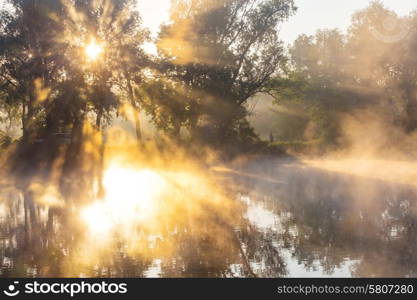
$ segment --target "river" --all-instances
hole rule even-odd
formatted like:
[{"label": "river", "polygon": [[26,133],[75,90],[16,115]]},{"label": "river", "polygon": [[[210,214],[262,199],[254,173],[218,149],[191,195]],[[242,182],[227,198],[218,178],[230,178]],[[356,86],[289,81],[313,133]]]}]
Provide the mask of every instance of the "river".
[{"label": "river", "polygon": [[[409,182],[388,180],[383,176],[370,176],[349,172],[349,168],[334,170],[291,159],[265,159],[247,162],[234,169],[217,169],[218,183],[204,188],[205,181],[193,181],[178,193],[171,190],[159,196],[158,208],[146,217],[139,217],[135,209],[143,211],[154,206],[148,203],[137,206],[127,206],[119,212],[117,221],[113,216],[118,203],[101,214],[96,210],[87,215],[89,222],[85,223],[76,208],[59,209],[40,205],[36,207],[37,222],[25,216],[23,197],[16,188],[2,186],[0,210],[0,275],[4,277],[269,277],[417,277],[417,256],[415,252],[417,244],[417,188]],[[143,178],[146,186],[160,182],[147,172]],[[227,187],[227,200],[214,192]],[[115,229],[108,226],[109,222],[115,222]],[[177,172],[173,178],[183,178]]]}]

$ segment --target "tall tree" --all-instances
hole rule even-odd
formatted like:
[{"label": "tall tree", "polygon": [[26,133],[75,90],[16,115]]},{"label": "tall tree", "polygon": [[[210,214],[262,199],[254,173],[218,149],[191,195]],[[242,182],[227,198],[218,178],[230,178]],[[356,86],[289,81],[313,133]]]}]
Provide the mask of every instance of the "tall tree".
[{"label": "tall tree", "polygon": [[[18,108],[21,118],[23,137],[19,149],[14,157],[14,170],[20,170],[22,187],[25,190],[30,184],[31,177],[40,174],[34,174],[34,170],[42,170],[42,176],[53,176],[56,172],[55,163],[64,156],[62,171],[66,175],[56,179],[66,183],[71,181],[67,178],[76,178],[72,181],[78,188],[69,187],[74,191],[86,190],[99,169],[100,139],[92,139],[85,130],[85,124],[95,126],[100,131],[105,120],[110,120],[116,113],[119,107],[127,101],[138,110],[136,99],[132,93],[135,84],[140,84],[143,69],[148,62],[141,48],[149,33],[142,26],[135,0],[101,0],[97,1],[75,0],[54,1],[28,0],[19,1],[8,1],[7,9],[1,10],[0,27],[0,75],[3,93],[1,99],[10,106]],[[57,133],[71,132],[71,142],[69,146],[63,146]],[[27,193],[28,204],[34,216],[35,210],[29,193]],[[97,142],[91,150],[84,146],[86,142]],[[79,172],[77,176],[71,176],[73,170]],[[68,188],[65,194],[70,195]]]},{"label": "tall tree", "polygon": [[[178,95],[178,100],[158,102],[162,109],[151,109],[152,103],[147,111],[159,122],[165,122],[177,118],[161,118],[155,115],[161,113],[179,115],[180,122],[171,125],[177,129],[181,126],[187,127],[194,137],[200,136],[201,140],[219,145],[243,136],[250,131],[245,119],[247,112],[245,105],[248,100],[255,95],[262,92],[271,76],[278,73],[285,60],[283,46],[279,39],[279,25],[295,12],[293,0],[219,0],[213,1],[182,0],[173,2],[170,23],[162,28],[158,42],[158,51],[164,62],[159,67],[161,81],[170,84],[164,90],[174,89]],[[148,89],[146,95],[152,99],[152,91]],[[162,123],[160,127],[168,127]]]}]

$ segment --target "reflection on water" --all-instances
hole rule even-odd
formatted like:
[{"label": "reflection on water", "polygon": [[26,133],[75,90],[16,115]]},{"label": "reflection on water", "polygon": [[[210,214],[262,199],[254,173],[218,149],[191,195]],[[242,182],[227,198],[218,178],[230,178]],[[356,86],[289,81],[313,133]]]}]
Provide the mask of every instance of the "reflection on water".
[{"label": "reflection on water", "polygon": [[[192,175],[170,172],[156,174],[148,170],[137,173],[118,169],[111,170],[104,179],[107,195],[83,208],[39,205],[32,207],[28,203],[23,192],[6,185],[1,186],[0,221],[0,275],[6,277],[34,276],[45,277],[226,277],[328,277],[417,276],[417,256],[415,252],[417,241],[417,191],[415,186],[374,176],[369,177],[323,169],[291,160],[273,160],[265,159],[251,162],[232,172],[218,172],[222,183],[214,186]],[[151,208],[153,213],[144,218],[140,214]],[[217,192],[227,186],[227,192]]]},{"label": "reflection on water", "polygon": [[[280,228],[279,236],[273,238],[280,247],[280,253],[283,255],[288,276],[401,276],[417,276],[417,256],[413,253],[417,242],[417,224],[416,205],[417,195],[415,186],[400,184],[390,181],[378,180],[361,176],[350,175],[347,168],[344,173],[327,171],[293,162],[283,162],[270,165],[270,161],[253,163],[246,171],[254,173],[261,170],[276,178],[280,178],[283,182],[274,185],[263,181],[243,180],[247,193],[255,204],[265,210],[265,214],[258,214],[258,223],[265,227],[265,220],[270,223],[269,228]],[[277,218],[278,224],[271,218],[271,213]]]}]

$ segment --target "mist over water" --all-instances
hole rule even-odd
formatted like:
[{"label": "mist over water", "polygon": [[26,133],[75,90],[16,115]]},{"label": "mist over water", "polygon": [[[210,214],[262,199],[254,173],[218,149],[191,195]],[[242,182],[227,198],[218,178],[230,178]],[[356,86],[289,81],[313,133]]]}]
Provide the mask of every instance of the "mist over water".
[{"label": "mist over water", "polygon": [[[320,165],[326,161],[312,165],[290,160],[265,160],[248,165],[248,172],[268,171],[271,178],[281,179],[281,183],[272,184],[263,180],[248,179],[243,181],[248,198],[259,211],[257,218],[258,225],[274,236],[275,244],[281,246],[281,253],[287,253],[287,276],[353,276],[364,277],[415,276],[415,262],[412,250],[415,246],[416,224],[415,206],[416,196],[416,188],[414,184],[401,183],[374,176],[349,172],[350,167],[355,167],[360,161],[350,161],[349,165],[345,165],[345,170],[327,170]],[[381,163],[367,168],[375,172],[381,172]]]},{"label": "mist over water", "polygon": [[[414,253],[417,230],[416,203],[417,187],[406,180],[396,180],[382,172],[386,162],[371,162],[338,160],[303,161],[292,158],[276,158],[269,157],[237,162],[232,168],[221,167],[203,171],[189,168],[181,171],[146,168],[110,169],[110,175],[120,179],[127,174],[126,185],[113,185],[105,200],[89,201],[83,214],[78,209],[69,214],[69,210],[49,210],[44,206],[38,206],[36,226],[30,219],[25,221],[23,194],[18,190],[2,184],[0,219],[2,229],[0,243],[1,275],[8,277],[25,276],[46,277],[50,276],[127,277],[290,277],[396,277],[417,276],[417,262]],[[135,177],[150,187],[157,183],[158,189],[149,189],[147,201],[141,196],[119,196],[117,208],[112,206],[112,193],[121,193]],[[54,197],[50,192],[49,201]]]}]

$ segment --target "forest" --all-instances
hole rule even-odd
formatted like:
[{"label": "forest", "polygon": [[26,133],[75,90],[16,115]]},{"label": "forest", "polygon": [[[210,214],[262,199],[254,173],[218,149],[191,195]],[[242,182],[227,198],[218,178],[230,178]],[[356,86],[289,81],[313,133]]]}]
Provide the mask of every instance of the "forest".
[{"label": "forest", "polygon": [[[292,275],[288,256],[298,265],[328,274],[346,269],[346,255],[356,267],[353,276],[412,276],[417,273],[417,260],[409,252],[415,242],[405,243],[416,236],[417,219],[412,212],[416,196],[413,168],[417,153],[417,11],[402,17],[379,1],[370,1],[367,7],[355,13],[346,32],[331,28],[319,30],[313,35],[302,34],[290,45],[280,38],[280,27],[298,12],[294,0],[172,0],[169,19],[154,36],[144,25],[136,0],[2,0],[0,7],[0,276],[99,276],[274,277]],[[250,224],[247,209],[263,210],[279,216],[281,232]],[[387,250],[378,268],[371,250],[376,246]],[[355,183],[365,199],[362,203],[350,193],[351,186],[345,182]],[[253,190],[252,198],[268,199],[261,209],[248,201]],[[361,180],[365,176],[374,194],[365,189]],[[383,192],[391,198],[376,202]],[[334,192],[326,190],[330,181],[335,185]],[[366,220],[358,216],[370,211]],[[363,229],[359,234],[353,223]],[[270,165],[277,164],[278,174]]]}]

